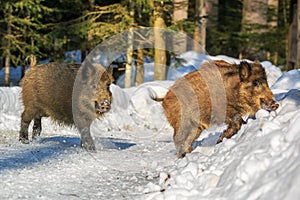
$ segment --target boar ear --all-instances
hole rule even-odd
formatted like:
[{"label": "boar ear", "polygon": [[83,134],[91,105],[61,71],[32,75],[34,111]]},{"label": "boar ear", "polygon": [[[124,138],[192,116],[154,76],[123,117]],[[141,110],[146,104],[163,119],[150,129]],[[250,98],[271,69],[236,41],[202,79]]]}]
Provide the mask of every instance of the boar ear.
[{"label": "boar ear", "polygon": [[239,73],[241,80],[245,80],[246,79],[250,76],[251,70],[251,66],[248,62],[244,61],[241,61],[239,69]]},{"label": "boar ear", "polygon": [[91,77],[96,73],[96,70],[94,66],[88,61],[87,60],[84,64],[83,66],[82,64],[82,79],[86,80]]}]

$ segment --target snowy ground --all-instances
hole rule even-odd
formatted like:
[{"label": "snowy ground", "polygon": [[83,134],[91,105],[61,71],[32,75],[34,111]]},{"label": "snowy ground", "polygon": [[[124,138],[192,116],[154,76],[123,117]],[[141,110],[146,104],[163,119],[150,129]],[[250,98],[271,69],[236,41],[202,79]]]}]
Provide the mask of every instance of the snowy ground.
[{"label": "snowy ground", "polygon": [[18,133],[21,113],[23,108],[20,100],[20,87],[0,88],[0,191],[0,199],[173,199],[241,199],[284,199],[288,200],[299,199],[300,195],[300,136],[300,70],[294,70],[284,74],[278,79],[281,74],[280,70],[268,62],[264,62],[270,85],[281,105],[278,111],[270,113],[263,111],[258,111],[256,120],[249,120],[234,137],[214,146],[207,145],[215,135],[216,129],[205,131],[199,138],[199,144],[192,153],[181,159],[177,159],[175,155],[175,149],[172,139],[172,130],[165,119],[160,103],[153,101],[150,96],[163,96],[173,81],[153,82],[146,83],[136,88],[122,89],[115,85],[111,86],[114,100],[112,110],[102,119],[96,120],[92,127],[92,133],[96,140],[97,153],[89,153],[79,148],[79,136],[75,128],[58,126],[47,119],[43,119],[43,131],[40,140],[27,145],[19,144],[18,139]]}]

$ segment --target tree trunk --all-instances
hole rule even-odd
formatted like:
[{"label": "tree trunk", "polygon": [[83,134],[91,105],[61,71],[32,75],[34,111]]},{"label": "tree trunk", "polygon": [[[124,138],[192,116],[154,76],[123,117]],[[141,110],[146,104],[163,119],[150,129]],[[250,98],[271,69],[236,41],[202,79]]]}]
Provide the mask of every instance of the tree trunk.
[{"label": "tree trunk", "polygon": [[136,67],[135,84],[135,86],[137,86],[143,83],[144,81],[144,57],[143,50],[141,46],[139,46],[139,48],[137,50]]},{"label": "tree trunk", "polygon": [[290,26],[289,24],[288,38],[287,62],[287,69],[289,70],[294,69],[296,64],[297,58],[297,48],[298,44],[297,39],[297,3],[293,3],[291,0],[290,5],[290,12],[292,17],[291,22]]},{"label": "tree trunk", "polygon": [[133,28],[131,28],[129,29],[128,38],[128,46],[126,56],[126,60],[127,60],[125,68],[125,85],[124,83],[125,88],[127,88],[131,87],[131,78],[132,70],[133,52],[133,34],[134,36],[133,32]]},{"label": "tree trunk", "polygon": [[166,50],[164,34],[165,23],[162,17],[157,17],[155,20],[154,25],[155,29],[154,30],[154,38],[155,42],[154,47],[155,47],[154,52],[154,80],[165,80],[166,78],[167,73],[166,58],[166,53],[165,48]]},{"label": "tree trunk", "polygon": [[[9,40],[7,40],[7,43],[5,51],[5,78],[4,82],[5,86],[9,86],[10,84],[9,80],[10,72],[10,60],[11,54],[10,50],[11,46],[11,41]],[[11,35],[11,28],[12,24],[11,20],[12,16],[12,9],[10,3],[7,3],[6,8],[7,20],[7,35]]]},{"label": "tree trunk", "polygon": [[271,27],[277,27],[278,25],[278,14],[279,0],[268,0],[268,5],[269,11],[273,11],[269,13],[270,15],[270,20],[268,21],[268,25]]},{"label": "tree trunk", "polygon": [[300,0],[298,0],[297,3],[297,50],[296,48],[297,52],[296,67],[296,68],[300,68]]},{"label": "tree trunk", "polygon": [[205,17],[206,15],[206,0],[196,0],[196,14],[197,18],[200,18],[200,22],[198,21],[196,22],[196,26],[194,32],[193,38],[196,43],[194,43],[193,47],[193,51],[195,51],[199,53],[204,53],[206,52],[205,47],[206,49],[206,21],[207,21]]},{"label": "tree trunk", "polygon": [[93,10],[92,9],[94,8],[95,4],[95,0],[89,0],[89,9]]},{"label": "tree trunk", "polygon": [[166,80],[167,70],[166,62],[167,58],[166,51],[165,52],[166,46],[164,34],[165,22],[162,16],[164,11],[163,12],[162,2],[161,2],[154,0],[150,0],[150,4],[154,11],[153,13],[154,23],[154,80]]},{"label": "tree trunk", "polygon": [[[173,20],[174,24],[178,23],[187,19],[188,17],[188,0],[174,0],[174,1]],[[179,41],[173,42],[173,48],[174,52],[186,52],[187,42],[185,37],[180,37],[181,41]],[[183,29],[183,27],[179,27],[180,33],[181,31],[184,35],[185,33],[185,31]]]},{"label": "tree trunk", "polygon": [[[6,50],[5,63],[5,80],[4,82],[5,86],[9,86],[10,84],[9,80],[10,74],[10,55],[11,57],[10,52],[10,50],[8,49]],[[7,48],[9,48],[8,46]]]},{"label": "tree trunk", "polygon": [[245,32],[249,31],[250,32],[263,32],[266,30],[262,28],[258,30],[252,28],[253,25],[267,25],[267,14],[268,4],[268,0],[243,0],[243,9],[242,26],[242,30]]},{"label": "tree trunk", "polygon": [[188,0],[174,0],[174,5],[173,16],[173,20],[175,23],[186,19],[188,18]]},{"label": "tree trunk", "polygon": [[[243,0],[243,4],[242,25],[242,33],[249,36],[248,38],[258,37],[259,37],[259,35],[267,31],[268,19],[267,15],[268,7],[268,0]],[[267,55],[267,53],[259,50],[260,45],[261,47],[261,43],[252,39],[247,41],[246,41],[243,52],[242,51],[243,55],[244,56],[248,59],[255,60],[261,60],[266,59]],[[254,36],[250,37],[250,35]]]},{"label": "tree trunk", "polygon": [[[269,10],[268,16],[270,17],[268,23],[268,27],[272,28],[274,30],[278,29],[278,16],[279,0],[269,0],[268,3],[268,12]],[[267,60],[271,60],[275,65],[277,65],[278,57],[278,48],[277,51],[273,52],[272,55],[269,51],[268,53],[270,54],[270,58]]]},{"label": "tree trunk", "polygon": [[[131,87],[131,80],[132,70],[133,52],[133,45],[134,35],[133,28],[131,28],[129,29],[128,38],[128,45],[126,57],[127,60],[125,70],[125,85],[124,83],[125,88],[127,88]],[[132,21],[134,17],[134,9],[135,7],[134,0],[129,0],[129,2],[130,16],[132,17]]]}]

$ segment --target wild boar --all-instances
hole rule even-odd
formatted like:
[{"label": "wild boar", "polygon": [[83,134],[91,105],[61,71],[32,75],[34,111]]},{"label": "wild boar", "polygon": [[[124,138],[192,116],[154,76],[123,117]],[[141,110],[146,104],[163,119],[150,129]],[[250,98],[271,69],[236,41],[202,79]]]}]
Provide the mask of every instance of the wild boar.
[{"label": "wild boar", "polygon": [[202,65],[201,69],[190,73],[179,79],[171,87],[162,101],[162,105],[164,109],[166,117],[171,125],[174,129],[174,133],[173,137],[176,149],[177,156],[180,158],[191,152],[193,143],[200,135],[203,130],[208,128],[212,125],[226,124],[227,128],[219,138],[218,143],[225,138],[229,138],[237,133],[243,123],[247,123],[242,118],[250,115],[254,115],[260,109],[265,109],[269,111],[275,111],[279,105],[274,99],[273,94],[269,88],[265,71],[259,62],[249,63],[241,60],[240,64],[231,64],[224,61],[211,61]]},{"label": "wild boar", "polygon": [[80,68],[81,64],[65,64],[51,63],[34,66],[26,73],[21,82],[22,92],[22,98],[24,109],[21,118],[21,127],[19,135],[19,140],[23,143],[29,143],[28,132],[28,128],[31,121],[34,121],[32,136],[32,140],[38,137],[42,130],[41,117],[50,117],[59,124],[72,125],[75,123],[81,135],[81,147],[90,150],[95,150],[95,146],[90,133],[90,125],[94,119],[102,115],[110,109],[112,97],[109,87],[112,82],[111,68],[107,69],[101,66],[91,65],[87,60],[85,67]]}]

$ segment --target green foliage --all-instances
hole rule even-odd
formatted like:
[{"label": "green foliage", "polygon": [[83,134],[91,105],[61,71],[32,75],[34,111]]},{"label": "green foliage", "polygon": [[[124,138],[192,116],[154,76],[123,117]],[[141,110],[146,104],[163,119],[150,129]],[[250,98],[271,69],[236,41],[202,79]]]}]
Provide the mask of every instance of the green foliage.
[{"label": "green foliage", "polygon": [[[154,10],[164,19],[167,27],[176,31],[183,31],[192,37],[197,24],[201,23],[201,17],[196,17],[195,5],[196,1],[189,1],[188,18],[179,22],[174,23],[172,18],[173,14],[173,0],[132,0],[134,4],[133,9],[129,0],[124,1],[118,0],[96,0],[92,1],[78,0],[54,0],[50,1],[42,0],[25,0],[19,1],[13,0],[0,0],[0,34],[1,38],[0,51],[0,66],[2,67],[7,48],[9,48],[11,53],[11,61],[14,66],[24,64],[24,60],[29,54],[33,54],[41,59],[50,57],[55,60],[62,60],[65,52],[69,50],[80,49],[84,52],[92,49],[107,38],[117,34],[132,27],[148,26],[153,26],[154,16],[153,17]],[[218,9],[218,15],[215,19],[211,17],[216,13],[207,13],[207,16],[202,16],[210,20],[210,24],[207,26],[206,43],[207,52],[212,55],[223,54],[235,57],[238,57],[240,53],[251,56],[249,52],[269,52],[272,54],[278,54],[278,60],[279,64],[285,63],[285,56],[286,38],[289,19],[289,0],[285,0],[279,1],[279,10],[272,8],[268,8],[268,22],[277,20],[278,27],[260,27],[253,24],[249,27],[252,29],[259,29],[263,28],[267,30],[263,32],[242,31],[242,16],[243,0],[230,1],[226,0],[219,0],[217,5]],[[144,53],[149,56],[151,53],[151,49]],[[8,26],[11,30],[11,34],[8,33]],[[130,15],[133,10],[134,16]]]},{"label": "green foliage", "polygon": [[0,55],[2,59],[5,57],[7,48],[10,48],[11,56],[11,61],[14,66],[21,64],[24,64],[24,60],[28,55],[33,54],[39,56],[46,56],[42,49],[44,45],[48,40],[47,36],[41,34],[48,26],[42,22],[43,17],[45,17],[53,11],[52,9],[47,7],[42,4],[44,0],[24,0],[22,1],[1,1],[1,11],[0,28],[1,30],[0,35],[2,40],[0,50]]},{"label": "green foliage", "polygon": [[212,55],[225,54],[233,57],[237,57],[242,48],[241,44],[242,38],[240,35],[241,28],[242,10],[242,0],[235,1],[231,1],[221,0],[219,2],[218,14],[217,21],[213,21],[208,13],[208,17],[212,22],[212,25],[207,27],[207,43],[206,45],[208,53]]},{"label": "green foliage", "polygon": [[278,26],[271,26],[267,25],[263,26],[258,24],[244,24],[244,27],[242,31],[242,16],[243,0],[233,1],[220,0],[218,7],[218,21],[212,21],[212,25],[207,27],[207,45],[206,45],[208,53],[213,55],[224,54],[234,57],[239,57],[239,54],[242,54],[244,58],[264,60],[267,59],[268,52],[272,56],[276,55],[278,56],[274,61],[281,65],[285,64],[286,51],[287,19],[288,15],[287,13],[289,2],[286,0],[280,1],[279,7],[279,11],[273,7],[269,7],[267,11],[267,23],[274,22],[278,24]]}]

